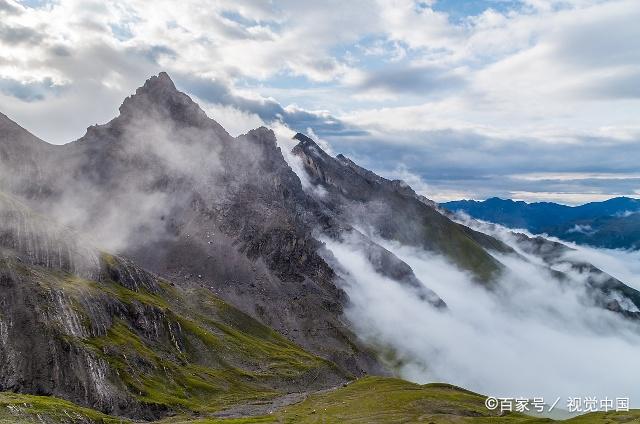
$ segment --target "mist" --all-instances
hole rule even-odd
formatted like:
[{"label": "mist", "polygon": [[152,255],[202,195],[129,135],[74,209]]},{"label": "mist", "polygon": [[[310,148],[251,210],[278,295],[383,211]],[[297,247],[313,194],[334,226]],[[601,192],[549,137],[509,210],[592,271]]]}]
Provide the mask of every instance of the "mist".
[{"label": "mist", "polygon": [[[169,106],[155,98],[156,94],[143,91],[126,99],[118,117],[103,125],[89,127],[84,137],[65,146],[46,146],[52,153],[24,166],[25,172],[6,173],[0,168],[0,191],[10,182],[19,188],[9,191],[25,196],[25,202],[52,221],[74,229],[87,238],[98,249],[120,254],[132,252],[147,245],[174,239],[196,204],[219,210],[245,185],[256,179],[269,147],[262,145],[263,141],[247,135],[231,136],[182,93],[170,91],[168,96],[183,106],[183,115],[173,116]],[[46,188],[31,201],[30,192],[41,185]]]},{"label": "mist", "polygon": [[580,258],[589,262],[635,289],[640,291],[640,251],[636,250],[608,249],[596,248],[583,246],[561,241],[576,250],[565,255],[570,258]]},{"label": "mist", "polygon": [[[365,341],[389,353],[387,358],[399,376],[418,383],[446,382],[485,394],[501,397],[543,397],[550,404],[560,397],[559,407],[565,407],[568,397],[629,397],[632,405],[640,405],[640,368],[634,366],[640,346],[640,334],[638,324],[594,305],[585,286],[586,276],[574,272],[569,280],[561,282],[539,264],[514,255],[495,255],[508,268],[491,291],[475,283],[471,277],[437,255],[372,236],[375,241],[392,252],[412,267],[417,277],[445,301],[448,309],[440,310],[421,300],[405,287],[375,272],[361,251],[347,239],[340,241],[323,239],[345,283],[344,288],[351,301],[346,312],[357,332]],[[608,263],[621,267],[625,263],[614,257],[602,256],[612,258]],[[618,275],[632,275],[633,269],[618,269]],[[608,255],[594,250],[599,255]]]}]

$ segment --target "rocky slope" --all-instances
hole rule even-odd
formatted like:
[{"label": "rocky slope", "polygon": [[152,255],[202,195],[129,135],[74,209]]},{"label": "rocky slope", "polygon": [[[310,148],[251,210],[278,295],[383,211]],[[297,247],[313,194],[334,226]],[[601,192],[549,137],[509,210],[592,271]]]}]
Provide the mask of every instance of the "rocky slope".
[{"label": "rocky slope", "polygon": [[301,158],[313,185],[323,189],[314,191],[316,199],[347,222],[367,232],[371,231],[386,239],[394,240],[444,255],[457,265],[473,273],[478,280],[487,284],[500,273],[501,265],[483,248],[482,243],[489,243],[493,248],[509,250],[499,242],[452,221],[437,210],[434,203],[418,195],[405,183],[399,180],[389,181],[361,167],[342,155],[333,158],[327,154],[311,139],[301,134],[294,136],[299,142],[292,152]]},{"label": "rocky slope", "polygon": [[32,213],[23,205],[4,196],[0,202],[2,214],[0,264],[0,384],[3,390],[60,397],[110,414],[149,419],[157,418],[171,411],[211,412],[240,403],[275,397],[282,393],[311,390],[336,385],[352,377],[332,363],[306,352],[277,333],[226,303],[206,289],[194,284],[177,285],[144,270],[129,260],[97,251],[83,244],[70,229],[53,228],[51,221],[43,232],[43,218]]},{"label": "rocky slope", "polygon": [[314,198],[347,222],[367,233],[427,250],[444,256],[459,267],[472,273],[478,282],[489,286],[499,276],[503,266],[493,253],[515,255],[527,261],[526,254],[539,260],[561,281],[568,281],[577,277],[560,269],[568,269],[576,272],[589,288],[590,300],[597,305],[635,319],[640,318],[640,292],[630,287],[587,262],[565,257],[570,247],[540,237],[532,238],[520,233],[514,234],[505,239],[489,225],[479,225],[472,220],[468,222],[458,222],[456,216],[440,208],[435,202],[418,195],[402,181],[391,181],[361,167],[342,155],[332,157],[324,152],[313,140],[300,133],[294,137],[299,141],[293,151],[302,161],[314,189],[309,191]]}]

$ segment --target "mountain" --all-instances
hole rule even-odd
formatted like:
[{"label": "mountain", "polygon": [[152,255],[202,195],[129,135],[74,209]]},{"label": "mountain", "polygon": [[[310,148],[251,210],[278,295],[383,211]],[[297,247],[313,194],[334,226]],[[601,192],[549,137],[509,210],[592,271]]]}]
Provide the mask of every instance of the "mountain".
[{"label": "mountain", "polygon": [[302,391],[336,385],[352,377],[332,363],[306,352],[282,336],[223,301],[209,290],[193,283],[176,284],[148,272],[127,259],[101,252],[86,244],[70,229],[54,226],[13,199],[4,195],[0,201],[2,254],[0,260],[0,305],[0,333],[2,337],[0,383],[3,390],[56,396],[111,414],[147,419],[159,418],[170,410],[213,411],[244,401],[267,400],[295,390]]},{"label": "mountain", "polygon": [[[373,238],[378,237],[422,249],[445,257],[459,268],[470,273],[476,282],[491,288],[506,267],[496,258],[496,254],[511,255],[526,260],[520,253],[531,255],[545,264],[544,270],[551,272],[559,281],[569,282],[575,279],[569,271],[580,273],[580,283],[585,284],[593,302],[599,306],[636,319],[640,318],[640,292],[630,287],[587,262],[565,257],[572,249],[560,243],[555,243],[541,237],[533,238],[520,233],[512,233],[507,241],[491,228],[480,231],[474,229],[475,222],[465,223],[457,222],[455,216],[442,211],[436,203],[416,194],[407,184],[399,180],[391,181],[361,167],[342,155],[338,155],[334,158],[327,154],[309,137],[299,133],[293,137],[299,142],[291,152],[301,158],[311,186],[310,195],[346,222]],[[358,243],[351,243],[352,247],[363,249]],[[625,307],[627,299],[631,302]]]},{"label": "mountain", "polygon": [[594,202],[574,207],[547,202],[533,203],[492,198],[482,201],[465,200],[442,203],[441,206],[454,212],[461,211],[477,219],[493,222],[512,228],[522,228],[537,234],[545,233],[575,243],[608,248],[640,249],[640,200],[626,197],[618,197],[601,202]]},{"label": "mountain", "polygon": [[341,154],[334,158],[326,154],[313,140],[299,133],[294,138],[300,142],[293,148],[293,153],[302,159],[305,169],[309,175],[311,184],[323,190],[314,192],[315,198],[343,220],[359,227],[370,228],[383,238],[397,241],[443,254],[460,267],[471,272],[479,281],[487,283],[499,274],[501,266],[487,251],[485,247],[508,251],[508,247],[495,240],[491,240],[483,235],[452,221],[437,210],[434,203],[417,195],[408,185],[398,180],[390,181],[360,167]]},{"label": "mountain", "polygon": [[[382,370],[371,356],[357,341],[340,317],[345,295],[334,283],[334,272],[317,253],[320,243],[312,237],[311,230],[322,213],[304,193],[297,176],[288,166],[276,144],[274,133],[264,127],[234,139],[184,94],[177,91],[167,74],[161,74],[150,79],[122,104],[119,116],[104,125],[90,127],[81,139],[63,146],[34,143],[34,149],[48,148],[30,171],[14,185],[13,193],[23,196],[33,209],[91,236],[99,246],[131,258],[143,267],[175,281],[200,284],[305,347],[341,364],[355,375]],[[47,190],[31,191],[33,174]],[[14,156],[11,161],[19,164],[24,158]]]},{"label": "mountain", "polygon": [[[448,304],[417,275],[410,265],[384,246],[393,241],[440,256],[467,274],[483,290],[499,290],[497,282],[509,267],[499,259],[504,255],[524,259],[523,252],[536,257],[536,266],[575,284],[586,284],[592,294],[588,301],[636,323],[640,293],[585,262],[566,262],[563,245],[535,248],[549,241],[522,238],[517,250],[496,235],[454,220],[403,182],[387,180],[341,156],[331,157],[310,138],[298,133],[292,155],[281,151],[273,131],[262,127],[234,138],[176,86],[165,72],[150,78],[120,105],[119,115],[106,124],[89,127],[82,138],[58,147],[39,139],[0,114],[0,365],[1,419],[46,422],[113,422],[157,419],[181,414],[186,422],[196,417],[263,415],[280,407],[276,419],[284,418],[288,405],[310,398],[292,409],[296,419],[314,421],[312,403],[335,395],[344,402],[367,391],[374,395],[378,387],[402,399],[407,390],[418,396],[416,402],[401,408],[435,415],[441,403],[453,420],[472,416],[496,418],[494,413],[480,409],[478,395],[466,399],[467,392],[452,388],[424,388],[385,378],[396,371],[384,356],[393,348],[364,342],[345,312],[351,301],[345,290],[351,277],[327,246],[328,241],[345,243],[362,254],[373,271],[422,301],[421,306],[446,314]],[[556,268],[567,265],[585,271],[584,281]],[[379,377],[342,385],[371,374]],[[301,169],[297,174],[291,161],[300,161]]]}]

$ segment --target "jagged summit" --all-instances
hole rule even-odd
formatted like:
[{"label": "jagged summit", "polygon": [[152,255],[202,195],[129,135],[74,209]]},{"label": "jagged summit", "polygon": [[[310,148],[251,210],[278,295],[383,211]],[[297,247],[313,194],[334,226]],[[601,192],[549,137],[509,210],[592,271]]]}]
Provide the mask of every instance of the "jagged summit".
[{"label": "jagged summit", "polygon": [[148,97],[158,101],[159,100],[167,100],[167,99],[182,95],[188,97],[183,93],[179,92],[172,80],[166,72],[160,72],[157,76],[153,76],[146,80],[142,86],[138,87],[133,95],[127,97],[123,103],[123,106],[132,100],[141,97]]},{"label": "jagged summit", "polygon": [[188,95],[178,90],[169,76],[166,72],[162,72],[150,78],[130,96],[126,98],[119,109],[121,117],[128,119],[140,119],[144,117],[150,117],[154,119],[170,119],[179,124],[201,127],[214,126],[220,134],[229,135],[217,122],[208,117],[198,104],[191,99]]},{"label": "jagged summit", "polygon": [[152,76],[146,80],[144,84],[136,90],[136,94],[149,93],[161,93],[165,94],[173,92],[178,93],[178,91],[172,79],[167,73],[163,71],[156,75]]},{"label": "jagged summit", "polygon": [[304,154],[311,155],[317,159],[326,160],[334,160],[331,156],[326,153],[314,140],[307,136],[301,133],[296,133],[293,139],[300,142],[294,147],[293,152],[296,154],[300,154],[304,151]]},{"label": "jagged summit", "polygon": [[[144,133],[154,127],[179,128],[197,128],[207,131],[211,130],[216,138],[230,138],[229,133],[217,122],[209,117],[191,97],[177,89],[169,75],[165,72],[160,72],[157,76],[153,76],[146,80],[144,84],[136,89],[135,93],[125,98],[119,109],[119,115],[106,124],[88,127],[85,135],[75,142],[68,144],[106,144],[101,142],[121,138],[122,134],[134,135],[139,133],[138,129],[143,129]],[[196,141],[206,141],[212,137],[198,136]],[[174,137],[173,141],[179,141],[185,137]],[[153,123],[162,124],[158,126]]]},{"label": "jagged summit", "polygon": [[158,99],[170,97],[178,95],[186,95],[178,90],[169,75],[165,72],[161,72],[157,75],[151,76],[142,86],[136,89],[135,95],[148,95]]},{"label": "jagged summit", "polygon": [[158,86],[176,89],[175,85],[170,77],[167,72],[161,71],[157,76],[153,76],[146,81],[145,86],[155,85]]},{"label": "jagged summit", "polygon": [[312,139],[305,135],[299,132],[294,135],[293,139],[300,141],[301,143],[310,144],[316,145],[316,144]]}]

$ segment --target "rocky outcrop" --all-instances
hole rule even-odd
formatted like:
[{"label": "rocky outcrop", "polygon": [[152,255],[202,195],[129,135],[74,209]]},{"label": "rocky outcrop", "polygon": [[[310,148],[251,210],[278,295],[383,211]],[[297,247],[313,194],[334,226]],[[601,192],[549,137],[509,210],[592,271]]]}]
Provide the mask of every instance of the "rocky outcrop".
[{"label": "rocky outcrop", "polygon": [[383,238],[422,248],[444,255],[455,264],[472,273],[480,281],[487,284],[497,277],[502,267],[478,242],[480,235],[475,236],[474,231],[455,223],[438,211],[431,202],[418,195],[407,185],[400,181],[391,181],[363,168],[341,155],[334,158],[325,153],[313,140],[301,134],[296,134],[295,138],[299,141],[293,150],[294,154],[301,158],[313,185],[324,188],[316,199],[338,215],[344,221],[371,231]]}]

